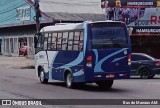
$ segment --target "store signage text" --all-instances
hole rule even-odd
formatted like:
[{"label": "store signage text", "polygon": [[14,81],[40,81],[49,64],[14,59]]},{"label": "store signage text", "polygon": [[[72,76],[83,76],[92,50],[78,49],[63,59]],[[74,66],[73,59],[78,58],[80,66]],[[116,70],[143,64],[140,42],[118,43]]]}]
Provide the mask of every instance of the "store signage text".
[{"label": "store signage text", "polygon": [[150,20],[150,24],[160,24],[160,16],[151,16]]},{"label": "store signage text", "polygon": [[150,19],[148,20],[139,20],[137,23],[135,22],[136,27],[137,26],[145,26],[156,25],[160,24],[160,16],[150,16]]},{"label": "store signage text", "polygon": [[16,19],[22,21],[30,20],[31,16],[31,10],[30,6],[24,6],[26,7],[21,7],[16,9]]},{"label": "store signage text", "polygon": [[101,0],[101,8],[115,7],[119,8],[124,7],[160,7],[160,0]]},{"label": "store signage text", "polygon": [[137,25],[140,26],[146,25],[144,26],[149,25],[150,25],[150,21],[148,20],[139,20]]},{"label": "store signage text", "polygon": [[136,29],[136,33],[160,33],[160,29]]},{"label": "store signage text", "polygon": [[127,2],[127,5],[130,6],[153,6],[155,4],[152,2]]}]

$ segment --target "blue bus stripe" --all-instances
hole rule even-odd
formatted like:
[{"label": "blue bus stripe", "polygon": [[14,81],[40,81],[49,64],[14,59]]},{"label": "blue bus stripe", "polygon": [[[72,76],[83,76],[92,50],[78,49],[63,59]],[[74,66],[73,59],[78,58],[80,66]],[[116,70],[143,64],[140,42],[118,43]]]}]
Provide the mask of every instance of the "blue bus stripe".
[{"label": "blue bus stripe", "polygon": [[84,24],[84,29],[85,27],[84,32],[84,47],[83,45],[84,49],[84,55],[86,51],[86,49],[87,45],[86,47],[87,43],[87,26],[88,25]]},{"label": "blue bus stripe", "polygon": [[80,76],[84,74],[84,73],[82,68],[80,71],[73,73],[73,76]]},{"label": "blue bus stripe", "polygon": [[98,62],[98,51],[95,49],[93,49],[93,50],[95,54],[96,59],[95,64],[99,63]]},{"label": "blue bus stripe", "polygon": [[112,63],[120,60],[127,57],[128,56],[123,56],[125,57],[115,58],[112,62]]},{"label": "blue bus stripe", "polygon": [[62,66],[55,68],[57,69],[58,68],[62,68],[60,69],[65,68],[69,68],[75,66],[79,64],[83,61],[84,57],[84,56],[83,52],[80,52],[77,58],[73,61],[69,63]]},{"label": "blue bus stripe", "polygon": [[117,54],[122,52],[123,51],[127,49],[128,48],[124,48],[111,54],[102,59],[95,65],[94,72],[104,72],[104,70],[102,70],[101,65],[102,67],[102,63],[111,57]]}]

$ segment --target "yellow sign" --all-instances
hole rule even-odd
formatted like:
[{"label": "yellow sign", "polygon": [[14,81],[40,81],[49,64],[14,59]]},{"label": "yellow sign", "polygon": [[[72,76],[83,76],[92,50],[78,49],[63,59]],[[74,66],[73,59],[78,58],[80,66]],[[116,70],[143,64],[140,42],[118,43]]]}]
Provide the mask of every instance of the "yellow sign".
[{"label": "yellow sign", "polygon": [[160,0],[158,0],[157,3],[157,7],[160,7]]}]

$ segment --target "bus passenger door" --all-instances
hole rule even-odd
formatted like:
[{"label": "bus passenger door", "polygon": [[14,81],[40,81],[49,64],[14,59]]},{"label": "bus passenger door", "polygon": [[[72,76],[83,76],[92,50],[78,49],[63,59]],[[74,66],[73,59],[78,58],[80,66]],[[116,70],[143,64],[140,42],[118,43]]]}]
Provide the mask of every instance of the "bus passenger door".
[{"label": "bus passenger door", "polygon": [[35,62],[36,67],[40,66],[45,70],[43,71],[48,72],[48,56],[46,52],[47,51],[41,51],[37,53],[35,57],[36,61]]}]

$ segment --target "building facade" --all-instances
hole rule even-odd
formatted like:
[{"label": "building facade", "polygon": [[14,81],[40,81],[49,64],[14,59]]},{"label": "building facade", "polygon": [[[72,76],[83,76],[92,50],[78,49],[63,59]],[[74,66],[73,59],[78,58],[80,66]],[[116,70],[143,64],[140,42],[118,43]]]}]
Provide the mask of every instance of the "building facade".
[{"label": "building facade", "polygon": [[[94,20],[92,21],[101,20],[107,20],[105,19],[114,20],[119,20],[124,22],[127,24],[132,43],[132,52],[137,52],[146,53],[160,59],[160,52],[159,48],[160,44],[160,28],[159,30],[160,24],[160,8],[146,8],[148,7],[137,8],[135,7],[131,8],[124,7],[126,8],[110,8],[106,7],[102,9],[102,5],[100,0],[53,0],[40,0],[40,8],[42,16],[40,19],[41,27],[58,23],[69,23],[82,22],[88,20]],[[28,56],[34,56],[34,35],[36,31],[35,13],[33,0],[0,0],[0,54],[7,55],[15,56],[19,56],[19,49],[24,46],[28,46]],[[125,5],[122,1],[122,6]],[[111,0],[109,0],[109,2],[114,2]],[[131,1],[129,5],[132,5]],[[155,2],[154,5],[157,3],[153,0]],[[149,1],[152,2],[152,0]]]},{"label": "building facade", "polygon": [[[26,0],[1,0],[0,3],[0,16],[1,14],[0,21],[0,53],[4,55],[19,56],[19,49],[24,46],[27,46],[28,48],[28,55],[32,56],[34,53],[34,35],[36,32],[35,21],[34,19],[35,13],[33,5],[31,5],[31,3]],[[41,23],[47,23],[50,21],[44,14],[41,19]]]},{"label": "building facade", "polygon": [[112,20],[116,20],[125,22],[128,27],[128,30],[131,37],[132,48],[132,52],[145,53],[157,58],[160,58],[160,52],[159,48],[160,44],[160,8],[156,7],[152,7],[140,8],[134,7],[132,8],[106,8],[107,12],[107,17],[106,19]]},{"label": "building facade", "polygon": [[[33,0],[1,0],[0,3],[0,50],[0,54],[14,56],[19,56],[19,50],[25,45],[28,49],[28,56],[32,57],[34,54],[34,35],[36,32],[35,12]],[[85,1],[81,0],[77,1],[63,0],[59,1],[59,0],[48,0],[46,1],[40,0],[40,8],[42,16],[40,19],[41,27],[42,28],[43,26],[52,25],[56,23],[78,22],[81,22],[87,20],[104,20],[104,16],[101,11],[100,7],[100,4],[99,0],[93,0],[94,2],[93,3],[88,0]]]}]

